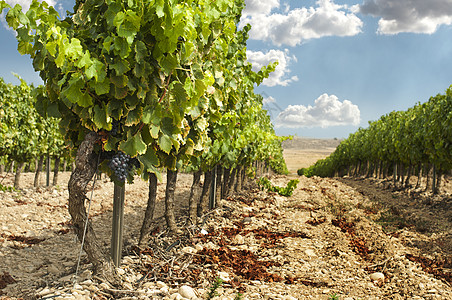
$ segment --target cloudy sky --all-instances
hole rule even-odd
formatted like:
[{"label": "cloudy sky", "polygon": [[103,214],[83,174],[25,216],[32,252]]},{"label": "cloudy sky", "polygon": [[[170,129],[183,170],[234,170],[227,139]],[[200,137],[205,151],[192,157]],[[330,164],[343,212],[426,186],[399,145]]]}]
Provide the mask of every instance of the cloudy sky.
[{"label": "cloudy sky", "polygon": [[[277,134],[313,137],[346,137],[360,127],[366,127],[368,122],[394,110],[404,110],[439,93],[443,93],[452,83],[452,0],[295,0],[291,1],[277,0],[247,0],[240,27],[247,23],[252,25],[248,47],[248,59],[256,70],[264,65],[277,60],[279,64],[275,72],[255,90],[264,97],[264,105],[272,118]],[[39,76],[33,72],[30,59],[17,54],[14,34],[1,26],[0,35],[2,42],[0,46],[0,76],[13,83],[17,82],[10,72],[18,73],[29,82],[40,83]],[[51,0],[59,11],[71,10],[74,0]],[[26,0],[7,0],[7,2],[26,4],[30,2]]]}]

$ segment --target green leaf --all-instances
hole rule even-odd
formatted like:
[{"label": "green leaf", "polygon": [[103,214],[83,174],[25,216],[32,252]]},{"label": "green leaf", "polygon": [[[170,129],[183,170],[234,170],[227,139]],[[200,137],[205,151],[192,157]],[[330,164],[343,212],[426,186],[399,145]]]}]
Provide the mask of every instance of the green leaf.
[{"label": "green leaf", "polygon": [[152,147],[148,147],[148,148],[145,154],[138,157],[141,162],[145,165],[145,169],[147,170],[151,166],[158,167],[160,163],[155,151]]},{"label": "green leaf", "polygon": [[180,104],[186,102],[187,100],[187,95],[184,86],[179,82],[175,82],[171,90],[171,93],[174,97],[176,99],[176,103]]},{"label": "green leaf", "polygon": [[81,107],[85,107],[85,108],[93,105],[92,97],[90,96],[88,92],[86,92],[78,99],[77,104],[81,106]]},{"label": "green leaf", "polygon": [[134,157],[139,154],[143,154],[146,152],[147,148],[146,144],[143,141],[141,135],[139,133],[133,136],[131,135],[130,130],[127,135],[127,140],[120,143],[119,148],[120,150],[133,157]]},{"label": "green leaf", "polygon": [[18,51],[21,55],[30,54],[32,52],[33,46],[32,44],[27,42],[21,41],[18,44]]},{"label": "green leaf", "polygon": [[127,85],[128,80],[127,76],[123,75],[116,76],[112,74],[111,76],[110,74],[110,79],[113,84],[117,87],[121,88],[122,87],[126,87]]},{"label": "green leaf", "polygon": [[107,74],[106,71],[106,66],[100,61],[94,58],[91,65],[86,69],[85,73],[88,80],[89,80],[94,77],[96,81],[101,82],[105,79]]},{"label": "green leaf", "polygon": [[120,60],[115,63],[116,64],[111,64],[109,65],[110,69],[114,69],[116,71],[116,75],[119,76],[124,74],[130,70],[130,67],[128,61],[124,60]]},{"label": "green leaf", "polygon": [[129,44],[126,39],[125,39],[121,37],[115,37],[114,40],[114,48],[116,53],[122,58],[126,58],[128,55],[130,51],[130,47]]},{"label": "green leaf", "polygon": [[161,124],[161,131],[166,135],[170,136],[178,132],[177,127],[173,124],[174,120],[172,118],[168,117],[164,117],[161,121],[160,126]]},{"label": "green leaf", "polygon": [[62,116],[58,108],[58,104],[56,103],[49,103],[47,107],[47,115],[50,117],[61,118]]},{"label": "green leaf", "polygon": [[135,45],[135,53],[136,51],[135,58],[137,62],[139,62],[143,61],[147,56],[148,55],[148,51],[146,45],[141,41],[137,41]]},{"label": "green leaf", "polygon": [[173,145],[170,137],[164,134],[160,136],[158,144],[161,150],[166,153],[169,154],[171,150],[172,146]]},{"label": "green leaf", "polygon": [[109,129],[107,128],[112,126],[111,125],[109,126],[108,122],[108,118],[106,106],[103,107],[103,108],[97,105],[94,108],[94,114],[93,121],[97,128],[100,129]]},{"label": "green leaf", "polygon": [[159,135],[160,129],[160,127],[158,126],[152,125],[151,128],[150,133],[152,137],[152,138],[157,139]]},{"label": "green leaf", "polygon": [[3,9],[7,8],[11,8],[9,7],[11,6],[4,1],[0,1],[0,13],[1,13]]},{"label": "green leaf", "polygon": [[74,59],[74,60],[77,59],[83,55],[83,48],[82,48],[80,40],[76,38],[72,38],[70,43],[69,44],[65,49],[66,51],[66,55]]},{"label": "green leaf", "polygon": [[79,99],[83,96],[81,89],[84,88],[84,83],[80,76],[80,74],[76,73],[74,73],[71,77],[69,81],[67,86],[62,90],[62,95],[67,98],[70,102],[75,103],[77,103]]},{"label": "green leaf", "polygon": [[166,76],[170,76],[169,75],[178,65],[178,61],[176,56],[172,54],[168,54],[167,56],[162,59],[161,64],[163,70]]},{"label": "green leaf", "polygon": [[127,118],[125,124],[127,126],[131,126],[139,124],[141,120],[142,116],[142,107],[137,107],[137,108],[131,111],[127,114]]},{"label": "green leaf", "polygon": [[85,53],[78,62],[77,65],[80,68],[84,68],[85,66],[89,66],[88,67],[92,65],[92,61],[91,60],[89,51],[86,51]]},{"label": "green leaf", "polygon": [[165,15],[164,11],[165,1],[163,0],[157,0],[155,4],[156,11],[156,15],[160,18],[161,18]]},{"label": "green leaf", "polygon": [[150,133],[150,129],[149,125],[144,125],[141,130],[142,140],[143,138],[144,143],[150,147],[150,146],[154,141]]},{"label": "green leaf", "polygon": [[110,81],[108,80],[103,80],[105,81],[101,82],[90,81],[90,86],[95,89],[95,91],[97,95],[101,95],[109,93],[110,89]]},{"label": "green leaf", "polygon": [[128,92],[128,88],[126,87],[118,87],[114,85],[113,84],[114,90],[114,97],[117,99],[123,99],[127,96]]},{"label": "green leaf", "polygon": [[58,44],[56,41],[51,41],[53,42],[50,42],[46,44],[46,48],[52,56],[55,56],[57,51],[56,46],[57,48]]},{"label": "green leaf", "polygon": [[104,150],[107,151],[116,151],[117,149],[116,147],[119,140],[120,139],[110,136],[109,136],[106,144],[104,144]]}]

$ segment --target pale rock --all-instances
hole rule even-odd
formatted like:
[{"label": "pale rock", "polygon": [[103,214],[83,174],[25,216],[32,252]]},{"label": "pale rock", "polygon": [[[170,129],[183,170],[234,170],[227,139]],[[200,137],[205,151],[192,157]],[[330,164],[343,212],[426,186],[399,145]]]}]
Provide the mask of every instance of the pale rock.
[{"label": "pale rock", "polygon": [[123,284],[124,288],[130,290],[134,290],[133,285],[128,282],[124,282]]},{"label": "pale rock", "polygon": [[154,284],[156,284],[158,288],[162,288],[164,287],[168,288],[167,284],[161,281],[158,281]]},{"label": "pale rock", "polygon": [[199,243],[195,245],[195,249],[198,251],[201,251],[205,248],[202,246],[203,245]]},{"label": "pale rock", "polygon": [[181,251],[186,254],[194,254],[198,251],[195,248],[187,246],[187,247],[182,248],[182,250]]},{"label": "pale rock", "polygon": [[73,287],[73,289],[77,290],[81,290],[79,291],[83,290],[83,288],[80,284],[75,283]]},{"label": "pale rock", "polygon": [[39,296],[44,296],[49,294],[53,292],[48,288],[45,288],[43,289],[37,293]]},{"label": "pale rock", "polygon": [[321,292],[324,294],[326,294],[330,293],[331,290],[329,289],[325,289]]},{"label": "pale rock", "polygon": [[245,239],[242,235],[238,234],[234,237],[233,242],[234,244],[241,245],[245,243]]},{"label": "pale rock", "polygon": [[124,275],[126,273],[124,269],[120,268],[118,268],[116,269],[118,274],[120,275]]},{"label": "pale rock", "polygon": [[438,293],[437,292],[437,290],[435,289],[431,289],[427,291],[427,293],[432,294]]},{"label": "pale rock", "polygon": [[243,224],[250,224],[252,221],[253,220],[249,217],[245,217],[242,221]]},{"label": "pale rock", "polygon": [[209,242],[205,244],[205,248],[208,249],[213,249],[215,250],[219,248],[219,246],[215,245],[213,242]]},{"label": "pale rock", "polygon": [[161,292],[160,290],[156,289],[147,289],[146,291],[146,295],[149,296],[155,296],[160,294]]},{"label": "pale rock", "polygon": [[155,287],[156,284],[153,282],[145,282],[143,285],[144,288],[148,288]]},{"label": "pale rock", "polygon": [[311,257],[312,256],[317,256],[314,250],[312,249],[307,249],[304,251],[306,255]]},{"label": "pale rock", "polygon": [[374,281],[384,281],[385,277],[385,275],[383,273],[379,272],[375,272],[370,275],[370,279]]},{"label": "pale rock", "polygon": [[78,300],[90,300],[90,297],[85,295],[80,295],[80,294],[78,295],[73,295],[76,297],[73,299]]},{"label": "pale rock", "polygon": [[92,280],[88,279],[84,281],[79,284],[83,286],[88,286],[93,284]]},{"label": "pale rock", "polygon": [[218,272],[218,277],[219,277],[225,282],[229,282],[231,280],[229,274],[226,272]]},{"label": "pale rock", "polygon": [[183,297],[189,299],[195,299],[196,297],[194,290],[190,286],[184,285],[179,288],[179,294]]},{"label": "pale rock", "polygon": [[88,285],[90,286],[86,286],[86,288],[88,291],[95,292],[99,291],[99,288],[97,286],[93,285]]},{"label": "pale rock", "polygon": [[100,288],[105,289],[109,289],[110,288],[108,284],[104,282],[102,282],[99,286]]},{"label": "pale rock", "polygon": [[129,265],[134,263],[133,259],[131,257],[127,256],[125,256],[124,258],[123,256],[122,263],[127,264]]},{"label": "pale rock", "polygon": [[185,298],[183,297],[178,293],[175,293],[171,295],[170,298],[172,300],[182,300]]},{"label": "pale rock", "polygon": [[160,288],[160,292],[166,295],[169,294],[169,290],[168,286],[164,286]]},{"label": "pale rock", "polygon": [[[87,269],[88,270],[83,271],[80,275],[80,277],[83,281],[84,280],[92,278],[92,271]],[[72,264],[71,265],[72,267]]]}]

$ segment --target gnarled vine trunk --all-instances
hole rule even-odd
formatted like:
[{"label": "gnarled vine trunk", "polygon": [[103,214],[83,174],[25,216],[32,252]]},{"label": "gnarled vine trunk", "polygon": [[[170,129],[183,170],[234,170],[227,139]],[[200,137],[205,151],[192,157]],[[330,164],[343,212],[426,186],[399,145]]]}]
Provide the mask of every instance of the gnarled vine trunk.
[{"label": "gnarled vine trunk", "polygon": [[14,185],[15,188],[20,188],[20,178],[22,171],[23,168],[25,163],[23,162],[19,162],[17,165],[15,176]]},{"label": "gnarled vine trunk", "polygon": [[175,218],[174,205],[174,196],[176,187],[177,175],[177,171],[178,170],[174,171],[168,169],[167,172],[167,183],[165,197],[165,217],[166,221],[169,231],[173,233],[177,232],[177,227]]},{"label": "gnarled vine trunk", "polygon": [[189,208],[188,219],[191,224],[196,224],[197,222],[197,202],[199,191],[200,178],[201,178],[202,171],[196,171],[193,175],[193,180],[192,185],[190,190],[189,203]]},{"label": "gnarled vine trunk", "polygon": [[60,162],[60,157],[57,156],[55,159],[54,168],[53,180],[52,185],[54,186],[58,184],[58,178]]},{"label": "gnarled vine trunk", "polygon": [[118,285],[120,281],[119,276],[117,275],[115,267],[109,253],[103,249],[99,240],[96,236],[90,221],[87,221],[88,215],[85,207],[86,193],[87,186],[93,177],[96,171],[98,161],[97,156],[93,151],[94,146],[100,137],[95,133],[90,131],[85,137],[77,152],[75,162],[75,168],[72,173],[68,184],[69,196],[69,212],[72,218],[72,224],[79,241],[83,240],[85,224],[87,222],[86,234],[84,240],[83,249],[87,254],[90,262],[93,264],[95,273],[114,285]]},{"label": "gnarled vine trunk", "polygon": [[209,209],[209,194],[212,181],[212,174],[213,170],[204,173],[204,179],[203,188],[199,203],[198,210],[198,216],[201,216],[206,213]]},{"label": "gnarled vine trunk", "polygon": [[35,175],[34,182],[34,187],[38,187],[40,185],[42,168],[43,168],[44,157],[45,156],[41,155],[37,163]]},{"label": "gnarled vine trunk", "polygon": [[140,232],[140,236],[138,246],[141,247],[145,247],[148,243],[154,216],[154,212],[155,208],[157,192],[157,176],[153,173],[149,173],[149,187],[147,207],[145,212],[145,216],[143,222]]}]

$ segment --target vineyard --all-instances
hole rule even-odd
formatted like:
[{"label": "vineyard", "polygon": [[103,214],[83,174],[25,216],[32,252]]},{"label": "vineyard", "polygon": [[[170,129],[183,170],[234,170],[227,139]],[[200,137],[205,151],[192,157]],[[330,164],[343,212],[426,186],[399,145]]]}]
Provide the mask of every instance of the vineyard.
[{"label": "vineyard", "polygon": [[437,193],[440,187],[443,176],[451,174],[452,166],[452,113],[452,86],[444,93],[431,98],[426,102],[415,106],[405,111],[395,111],[381,117],[378,121],[370,122],[368,128],[359,130],[351,135],[339,145],[335,151],[327,158],[319,161],[311,167],[299,170],[299,174],[310,176],[314,175],[323,176],[345,175],[373,177],[381,179],[392,178],[394,186],[402,188],[413,185],[410,179],[412,175],[418,177],[414,188],[420,188],[423,178],[425,182],[425,188]]},{"label": "vineyard", "polygon": [[[452,144],[452,89],[404,112],[392,112],[340,142],[335,150],[315,154],[324,159],[311,161],[295,175],[288,174],[297,164],[286,155],[293,138],[277,136],[263,103],[263,97],[253,91],[277,67],[275,62],[254,73],[245,53],[250,25],[237,29],[244,5],[243,0],[201,1],[138,1],[98,0],[76,1],[73,11],[64,19],[48,4],[34,0],[27,13],[0,0],[0,12],[4,12],[7,24],[17,33],[18,52],[29,57],[45,85],[33,87],[19,77],[20,86],[0,81],[0,299],[338,299],[452,299],[452,260],[450,179]],[[44,163],[47,171],[45,186],[41,177]]]}]

